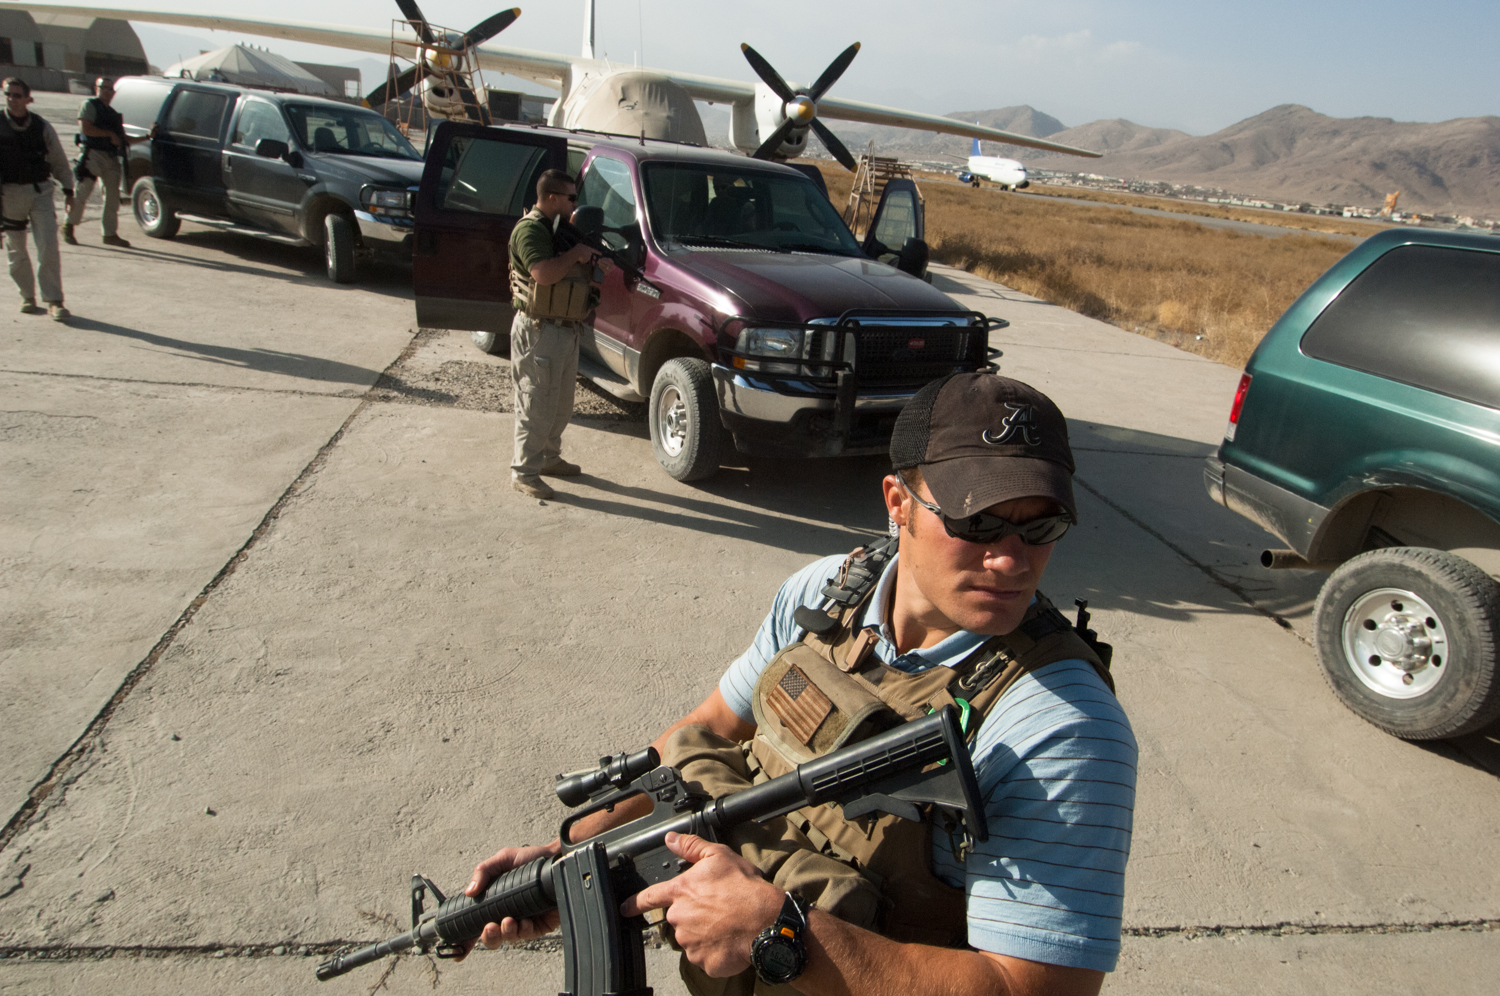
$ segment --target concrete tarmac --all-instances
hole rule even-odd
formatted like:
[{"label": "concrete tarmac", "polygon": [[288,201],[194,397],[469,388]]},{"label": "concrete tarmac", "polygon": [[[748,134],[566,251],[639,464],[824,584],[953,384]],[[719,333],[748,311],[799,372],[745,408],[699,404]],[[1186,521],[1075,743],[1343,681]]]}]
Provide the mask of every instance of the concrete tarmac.
[{"label": "concrete tarmac", "polygon": [[[710,691],[726,663],[744,648],[784,576],[818,555],[846,551],[885,527],[876,492],[883,461],[735,461],[711,481],[682,486],[656,468],[639,414],[585,399],[564,448],[586,471],[543,504],[509,490],[505,362],[465,347],[462,333],[412,336],[410,302],[395,275],[345,289],[326,284],[308,252],[201,232],[127,253],[83,247],[64,254],[74,328],[16,315],[6,334],[3,555],[5,814],[0,853],[0,992],[311,991],[313,966],[339,943],[375,941],[405,928],[407,878],[417,870],[457,889],[475,862],[502,844],[550,839],[564,812],[551,793],[552,774],[643,743]],[[1062,604],[1088,597],[1098,630],[1116,646],[1116,676],[1141,747],[1136,833],[1128,878],[1124,951],[1109,991],[1138,992],[1489,993],[1500,965],[1495,778],[1448,745],[1416,746],[1388,738],[1341,708],[1323,685],[1307,640],[1319,575],[1260,571],[1254,559],[1271,538],[1206,498],[1200,460],[1216,446],[1239,372],[944,268],[934,284],[1013,325],[995,335],[1003,371],[1046,389],[1071,418],[1083,522],[1056,550],[1044,589]],[[439,966],[442,989],[542,996],[561,988],[561,956],[547,943]],[[392,993],[430,991],[434,966],[406,957],[383,982]],[[330,994],[372,991],[383,971],[374,966],[316,988]],[[649,952],[657,992],[681,994],[668,950]]]}]

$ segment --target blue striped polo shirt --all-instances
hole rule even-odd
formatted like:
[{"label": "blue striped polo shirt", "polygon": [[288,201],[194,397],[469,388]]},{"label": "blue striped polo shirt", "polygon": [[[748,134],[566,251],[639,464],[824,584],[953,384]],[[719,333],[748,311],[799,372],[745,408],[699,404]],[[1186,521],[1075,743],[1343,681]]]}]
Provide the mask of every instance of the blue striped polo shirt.
[{"label": "blue striped polo shirt", "polygon": [[[990,837],[960,864],[945,833],[934,835],[933,868],[938,877],[967,893],[968,941],[976,949],[1051,964],[1112,972],[1119,954],[1125,868],[1130,848],[1138,750],[1129,721],[1115,698],[1091,666],[1082,660],[1063,660],[1026,674],[1009,689],[980,726],[972,755],[986,809]],[[792,615],[798,606],[819,606],[821,588],[836,574],[842,555],[819,560],[791,576],[781,587],[750,648],[728,668],[718,687],[727,704],[744,720],[754,723],[751,698],[757,675],[779,651],[801,635]],[[883,663],[908,672],[958,664],[984,641],[984,636],[962,631],[932,647],[898,655],[882,611],[892,593],[896,572],[894,560],[868,601],[861,624],[878,628],[880,636],[874,651]]]}]

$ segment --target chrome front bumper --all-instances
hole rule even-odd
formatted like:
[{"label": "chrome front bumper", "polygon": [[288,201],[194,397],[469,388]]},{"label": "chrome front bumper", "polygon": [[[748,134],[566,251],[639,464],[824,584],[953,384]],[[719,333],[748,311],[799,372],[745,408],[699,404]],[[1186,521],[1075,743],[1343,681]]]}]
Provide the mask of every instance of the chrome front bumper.
[{"label": "chrome front bumper", "polygon": [[817,389],[807,382],[790,379],[757,377],[715,363],[711,368],[720,410],[731,415],[773,423],[791,423],[805,411],[829,411],[837,413],[846,406],[849,414],[900,411],[916,392],[908,389],[890,391],[870,390],[859,392],[855,380],[845,379],[843,389],[830,396],[825,388]]},{"label": "chrome front bumper", "polygon": [[412,224],[400,225],[388,219],[379,218],[365,211],[355,209],[354,214],[359,226],[361,239],[368,247],[395,248],[411,239],[414,229]]}]

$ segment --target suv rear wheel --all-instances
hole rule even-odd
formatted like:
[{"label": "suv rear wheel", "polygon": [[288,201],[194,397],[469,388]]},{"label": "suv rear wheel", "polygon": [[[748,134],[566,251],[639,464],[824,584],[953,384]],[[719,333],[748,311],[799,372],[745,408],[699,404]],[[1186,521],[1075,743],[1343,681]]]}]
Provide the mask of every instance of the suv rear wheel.
[{"label": "suv rear wheel", "polygon": [[711,477],[718,471],[723,433],[709,365],[705,360],[693,358],[675,358],[662,365],[653,381],[648,410],[649,429],[654,453],[661,466],[675,479],[686,482]]},{"label": "suv rear wheel", "polygon": [[131,198],[132,209],[139,226],[148,237],[167,239],[173,238],[178,232],[181,224],[175,213],[163,201],[150,177],[143,177],[137,181],[132,189]]},{"label": "suv rear wheel", "polygon": [[1421,548],[1388,548],[1362,554],[1341,565],[1324,584],[1316,605],[1316,645],[1325,677],[1339,699],[1359,716],[1395,736],[1416,740],[1453,737],[1479,730],[1500,715],[1500,670],[1497,666],[1497,638],[1500,634],[1500,585],[1471,562],[1448,552]]},{"label": "suv rear wheel", "polygon": [[331,211],[324,220],[326,276],[333,282],[343,284],[352,283],[355,279],[354,237],[352,223],[346,215]]}]

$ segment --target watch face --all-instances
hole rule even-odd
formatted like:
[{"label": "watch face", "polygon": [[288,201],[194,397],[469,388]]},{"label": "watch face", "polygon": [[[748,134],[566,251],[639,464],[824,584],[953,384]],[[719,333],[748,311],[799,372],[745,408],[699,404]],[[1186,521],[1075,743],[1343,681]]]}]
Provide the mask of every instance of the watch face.
[{"label": "watch face", "polygon": [[785,978],[796,974],[800,968],[801,960],[792,944],[778,939],[773,939],[761,948],[760,969],[766,976],[778,978]]}]

